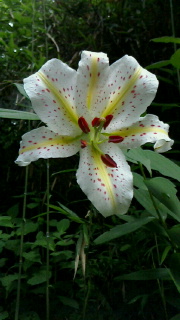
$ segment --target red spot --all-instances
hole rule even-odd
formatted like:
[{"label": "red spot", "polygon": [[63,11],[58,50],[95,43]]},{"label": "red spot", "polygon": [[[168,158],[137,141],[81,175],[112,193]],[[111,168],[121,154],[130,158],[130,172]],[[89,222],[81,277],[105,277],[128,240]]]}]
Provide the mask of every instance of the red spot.
[{"label": "red spot", "polygon": [[100,76],[100,72],[98,72],[98,78]]},{"label": "red spot", "polygon": [[30,143],[32,143],[32,141],[27,141]]},{"label": "red spot", "polygon": [[54,103],[57,103],[55,102],[57,101],[53,100]]},{"label": "red spot", "polygon": [[46,138],[46,136],[42,136],[42,138]]}]

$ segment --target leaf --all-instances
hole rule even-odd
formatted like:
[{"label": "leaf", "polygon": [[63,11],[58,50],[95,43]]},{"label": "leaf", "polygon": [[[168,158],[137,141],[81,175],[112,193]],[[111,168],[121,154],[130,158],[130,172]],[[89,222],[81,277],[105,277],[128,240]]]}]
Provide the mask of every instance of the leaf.
[{"label": "leaf", "polygon": [[[180,183],[180,167],[177,165],[172,161],[160,154],[153,151],[147,150],[143,150],[143,152],[148,159],[150,159],[151,167],[153,170],[157,170],[158,171],[163,175],[170,177],[179,181]],[[128,153],[129,155],[129,152]]]},{"label": "leaf", "polygon": [[177,247],[178,245],[180,249],[180,224],[179,224],[174,226],[169,230],[168,234],[169,232],[169,235],[174,243],[176,243]]},{"label": "leaf", "polygon": [[161,37],[152,39],[150,40],[154,42],[167,43],[176,43],[180,44],[180,38],[169,36],[165,36]]},{"label": "leaf", "polygon": [[176,195],[177,191],[174,184],[169,180],[165,178],[161,177],[156,177],[158,178],[154,178],[147,180],[145,180],[145,183],[148,188],[155,198],[156,198],[162,203],[170,210],[176,214],[179,219],[180,219],[180,203]]},{"label": "leaf", "polygon": [[29,97],[26,92],[24,88],[24,85],[23,84],[15,83],[14,84],[22,95],[27,98],[29,99]]},{"label": "leaf", "polygon": [[125,274],[121,276],[116,277],[115,280],[131,280],[139,281],[146,280],[144,281],[158,279],[167,280],[171,280],[171,278],[169,274],[169,272],[167,268],[158,268],[156,269],[142,270],[134,272],[127,274]]},{"label": "leaf", "polygon": [[180,253],[175,253],[171,256],[170,265],[170,273],[173,278],[173,280],[180,294]]},{"label": "leaf", "polygon": [[30,261],[41,263],[42,263],[41,260],[40,254],[38,252],[34,251],[29,251],[31,252],[24,252],[23,255],[24,258]]},{"label": "leaf", "polygon": [[152,175],[150,163],[150,159],[148,158],[144,152],[144,150],[140,148],[134,148],[136,149],[131,149],[127,154],[128,157],[134,160],[143,164],[149,172],[150,174],[151,175]]},{"label": "leaf", "polygon": [[[31,221],[29,221],[27,220],[24,225],[23,230],[24,235],[26,235],[30,233],[35,232],[38,228],[39,224],[38,226],[38,223],[34,223]],[[21,235],[22,231],[22,227],[21,227],[17,229],[16,233],[19,237]]]},{"label": "leaf", "polygon": [[148,70],[157,68],[161,68],[170,64],[171,63],[170,60],[167,60],[163,61],[157,62],[147,66],[146,69]]},{"label": "leaf", "polygon": [[0,108],[0,118],[8,118],[13,119],[30,120],[40,120],[38,116],[34,113],[30,112],[22,111],[8,109]]},{"label": "leaf", "polygon": [[95,244],[101,244],[112,240],[130,233],[135,231],[137,230],[148,223],[154,220],[154,217],[145,217],[141,218],[135,219],[135,221],[131,222],[116,226],[109,231],[108,231],[104,233],[94,240]]},{"label": "leaf", "polygon": [[58,296],[58,297],[63,304],[73,308],[75,309],[79,309],[79,305],[76,300],[72,299],[68,297],[62,296]]},{"label": "leaf", "polygon": [[3,320],[9,318],[9,313],[6,311],[2,312],[0,314],[0,320]]},{"label": "leaf", "polygon": [[[18,274],[12,274],[5,276],[1,278],[0,279],[0,280],[2,284],[6,289],[6,291],[9,291],[11,286],[13,282],[17,280],[19,276]],[[25,276],[22,276],[22,278],[25,278]]]},{"label": "leaf", "polygon": [[[44,282],[46,282],[47,278],[47,270],[42,269],[38,271],[39,272],[34,273],[32,277],[26,282],[31,285],[36,285],[40,284]],[[52,277],[51,276],[51,272],[49,272],[48,278]]]},{"label": "leaf", "polygon": [[37,313],[33,311],[28,311],[30,312],[25,312],[22,314],[20,314],[19,319],[20,320],[40,320],[40,319]]},{"label": "leaf", "polygon": [[7,216],[1,216],[0,219],[0,226],[3,227],[8,227],[13,228],[14,227],[11,221],[13,219],[11,217]]},{"label": "leaf", "polygon": [[180,49],[179,49],[171,56],[170,61],[171,63],[175,68],[180,69]]},{"label": "leaf", "polygon": [[62,219],[61,221],[57,223],[57,229],[60,234],[60,235],[64,234],[67,229],[69,228],[70,224],[70,223],[69,219]]},{"label": "leaf", "polygon": [[54,208],[55,210],[59,211],[63,214],[67,216],[69,219],[78,223],[84,223],[84,222],[80,217],[79,219],[78,215],[68,208],[59,202],[58,203],[60,207],[52,205],[50,205],[50,208]]},{"label": "leaf", "polygon": [[161,257],[160,264],[161,265],[163,263],[167,256],[172,247],[171,246],[167,246],[164,250]]},{"label": "leaf", "polygon": [[180,313],[176,315],[171,318],[170,320],[180,320]]}]

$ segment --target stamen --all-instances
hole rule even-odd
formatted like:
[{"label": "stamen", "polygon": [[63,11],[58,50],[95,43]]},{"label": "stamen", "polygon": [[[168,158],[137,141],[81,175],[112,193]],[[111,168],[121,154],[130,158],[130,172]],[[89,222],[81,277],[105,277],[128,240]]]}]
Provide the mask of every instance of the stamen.
[{"label": "stamen", "polygon": [[113,168],[117,168],[117,164],[116,163],[108,154],[103,154],[105,155],[101,155],[101,158],[104,164],[109,167]]},{"label": "stamen", "polygon": [[110,123],[113,118],[113,115],[108,115],[104,118],[106,119],[104,124],[103,127],[105,130],[107,127]]},{"label": "stamen", "polygon": [[124,139],[125,138],[120,136],[116,135],[118,136],[109,136],[109,138],[108,142],[117,143],[119,143],[123,141]]},{"label": "stamen", "polygon": [[92,126],[94,127],[98,127],[100,124],[101,123],[101,119],[97,117],[95,117],[92,121]]},{"label": "stamen", "polygon": [[90,131],[88,124],[84,117],[80,117],[78,120],[78,124],[81,129],[84,133],[89,133]]},{"label": "stamen", "polygon": [[86,147],[87,145],[87,141],[85,140],[81,140],[81,147],[82,149]]}]

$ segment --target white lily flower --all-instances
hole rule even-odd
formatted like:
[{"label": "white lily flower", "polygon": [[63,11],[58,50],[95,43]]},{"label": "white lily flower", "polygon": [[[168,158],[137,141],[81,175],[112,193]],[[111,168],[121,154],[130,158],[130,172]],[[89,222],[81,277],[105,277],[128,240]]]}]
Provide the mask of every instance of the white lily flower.
[{"label": "white lily flower", "polygon": [[148,115],[141,117],[154,98],[158,87],[158,81],[155,75],[142,68],[134,58],[126,55],[109,67],[109,62],[106,54],[83,51],[78,70],[74,70],[59,60],[55,59],[50,60],[37,72],[24,80],[24,87],[32,103],[34,110],[42,121],[48,125],[26,133],[22,138],[19,155],[16,161],[18,165],[25,166],[40,158],[63,158],[71,156],[80,151],[80,161],[77,173],[77,182],[98,211],[105,217],[115,214],[121,215],[127,212],[133,196],[133,181],[132,174],[121,149],[136,148],[148,142],[154,143],[158,152],[166,151],[171,148],[173,142],[168,135],[169,126],[160,121],[156,115]]}]

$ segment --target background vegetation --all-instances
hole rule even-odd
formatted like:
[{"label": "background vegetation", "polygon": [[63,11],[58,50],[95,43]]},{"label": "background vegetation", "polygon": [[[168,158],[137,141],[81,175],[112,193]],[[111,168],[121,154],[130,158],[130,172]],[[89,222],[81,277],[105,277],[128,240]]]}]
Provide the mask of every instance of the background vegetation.
[{"label": "background vegetation", "polygon": [[[178,1],[158,0],[41,0],[0,0],[0,15],[1,19],[0,42],[0,108],[23,111],[32,111],[29,101],[19,92],[16,84],[21,84],[23,79],[39,69],[45,61],[53,57],[60,58],[72,67],[77,68],[81,50],[86,50],[107,52],[111,63],[125,54],[133,55],[143,67],[147,68],[156,74],[160,82],[158,93],[154,102],[147,112],[160,116],[161,120],[170,124],[170,137],[175,140],[174,148],[163,156],[154,153],[151,146],[127,152],[127,159],[131,165],[134,176],[134,198],[128,214],[120,219],[116,217],[103,218],[92,206],[76,183],[75,172],[78,166],[78,155],[67,159],[38,160],[27,168],[20,168],[13,163],[17,156],[22,134],[38,126],[39,121],[24,119],[21,113],[13,115],[1,109],[0,128],[1,155],[0,160],[1,175],[0,184],[1,191],[0,216],[0,319],[32,320],[78,320],[82,319],[113,320],[176,320],[180,319],[180,275],[180,207],[176,192],[180,179],[180,171],[178,166],[179,144],[179,122],[178,118],[180,81],[179,73],[180,63],[180,39],[177,32],[180,28],[180,9]],[[73,281],[74,273],[78,265],[77,273]],[[86,257],[86,272],[83,276]],[[80,256],[82,265],[77,264]]]}]

